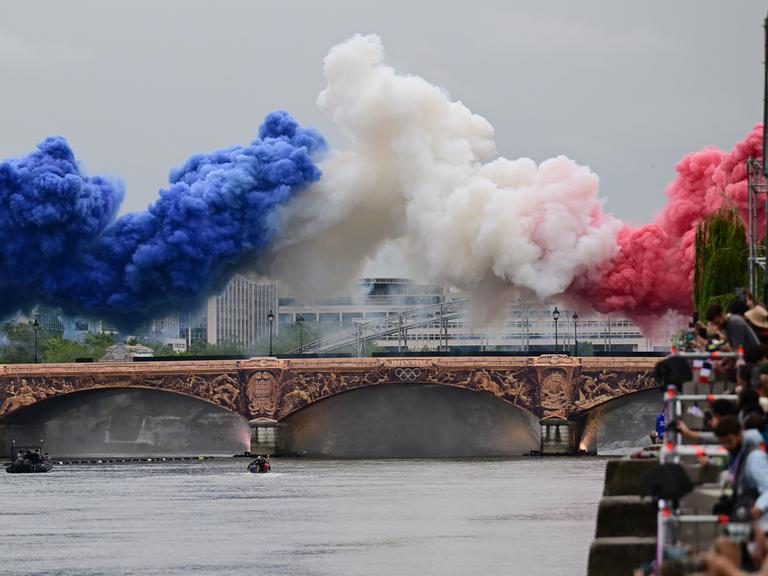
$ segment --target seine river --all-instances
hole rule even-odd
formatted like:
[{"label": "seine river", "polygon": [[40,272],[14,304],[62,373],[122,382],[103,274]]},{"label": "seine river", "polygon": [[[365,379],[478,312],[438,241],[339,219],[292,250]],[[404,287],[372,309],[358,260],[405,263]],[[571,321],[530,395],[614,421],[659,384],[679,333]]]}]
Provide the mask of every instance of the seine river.
[{"label": "seine river", "polygon": [[253,475],[243,471],[248,462],[239,458],[177,463],[167,462],[59,466],[46,475],[3,475],[0,493],[0,574],[111,575],[146,574],[401,575],[547,575],[584,574],[602,486],[605,459],[523,458],[498,460],[340,460],[274,459],[272,474]]}]

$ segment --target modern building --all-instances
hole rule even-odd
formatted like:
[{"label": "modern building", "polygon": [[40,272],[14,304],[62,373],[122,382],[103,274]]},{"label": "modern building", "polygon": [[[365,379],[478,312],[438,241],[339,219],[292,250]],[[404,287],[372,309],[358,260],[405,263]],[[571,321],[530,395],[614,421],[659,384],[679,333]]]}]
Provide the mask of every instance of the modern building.
[{"label": "modern building", "polygon": [[30,320],[37,319],[41,329],[51,336],[62,336],[71,340],[82,341],[87,333],[118,333],[117,329],[111,326],[105,321],[86,317],[67,315],[62,309],[48,306],[38,306],[30,317]]},{"label": "modern building", "polygon": [[41,329],[51,336],[63,336],[65,328],[62,311],[59,309],[46,306],[38,306],[33,315],[38,321]]},{"label": "modern building", "polygon": [[[620,352],[669,350],[669,339],[653,341],[645,337],[630,319],[593,313],[575,314],[574,310],[558,308],[557,323],[552,315],[557,305],[532,302],[511,301],[501,321],[489,326],[475,326],[469,313],[441,321],[428,322],[385,335],[373,340],[378,348],[393,351],[413,351],[440,350],[446,346],[451,349],[514,351],[551,351],[556,349],[573,352],[577,341],[582,344],[582,352],[588,343],[593,350]],[[300,302],[283,289],[280,294],[278,320],[283,326],[302,318],[305,323],[323,323],[323,333],[353,328],[360,324],[375,322],[389,315],[403,315],[405,324],[415,309],[434,307],[449,301],[463,301],[465,295],[437,285],[419,284],[405,278],[363,278],[358,281],[356,294],[308,303]]]},{"label": "modern building", "polygon": [[[234,344],[246,350],[252,349],[262,340],[268,338],[269,332],[268,314],[271,310],[277,316],[278,302],[278,289],[276,284],[262,282],[257,278],[242,274],[237,274],[221,294],[209,298],[204,305],[192,311],[175,313],[153,321],[150,330],[150,337],[173,346],[175,350],[187,350],[194,342],[203,341],[213,345]],[[280,328],[275,324],[273,334],[277,334]]]},{"label": "modern building", "polygon": [[324,323],[330,325],[336,324],[340,327],[349,327],[357,322],[374,319],[424,306],[439,304],[449,294],[442,286],[416,284],[413,280],[402,278],[363,278],[358,280],[356,288],[353,294],[327,299],[317,299],[309,303],[300,301],[292,296],[289,289],[280,287],[278,324],[286,324],[295,322],[302,315],[305,323]]}]

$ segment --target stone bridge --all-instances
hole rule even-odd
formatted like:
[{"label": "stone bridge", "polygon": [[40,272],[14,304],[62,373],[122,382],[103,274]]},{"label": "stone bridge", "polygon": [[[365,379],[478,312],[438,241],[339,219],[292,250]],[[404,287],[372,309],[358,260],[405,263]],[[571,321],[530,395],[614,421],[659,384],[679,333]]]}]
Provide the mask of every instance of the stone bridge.
[{"label": "stone bridge", "polygon": [[[572,357],[561,355],[546,355],[537,357],[466,357],[302,358],[295,359],[255,358],[244,360],[59,364],[0,365],[0,423],[32,406],[58,396],[106,388],[150,388],[193,397],[219,406],[244,416],[252,425],[252,446],[274,441],[280,421],[296,411],[337,394],[365,387],[394,384],[450,386],[488,394],[528,412],[545,422],[561,425],[583,421],[587,411],[616,398],[656,387],[653,370],[658,358]],[[575,436],[571,433],[571,449]]]}]

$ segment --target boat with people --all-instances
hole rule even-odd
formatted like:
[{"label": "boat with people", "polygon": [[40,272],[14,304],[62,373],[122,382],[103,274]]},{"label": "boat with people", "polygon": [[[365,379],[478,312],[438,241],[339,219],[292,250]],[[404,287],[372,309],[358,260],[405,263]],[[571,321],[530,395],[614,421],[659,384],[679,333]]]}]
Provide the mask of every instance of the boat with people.
[{"label": "boat with people", "polygon": [[247,468],[248,472],[253,473],[266,473],[270,472],[271,466],[267,458],[262,457],[264,456],[258,455],[254,460],[250,462]]},{"label": "boat with people", "polygon": [[46,473],[53,469],[53,464],[47,454],[42,452],[41,448],[17,448],[12,449],[13,461],[4,468],[7,473]]}]

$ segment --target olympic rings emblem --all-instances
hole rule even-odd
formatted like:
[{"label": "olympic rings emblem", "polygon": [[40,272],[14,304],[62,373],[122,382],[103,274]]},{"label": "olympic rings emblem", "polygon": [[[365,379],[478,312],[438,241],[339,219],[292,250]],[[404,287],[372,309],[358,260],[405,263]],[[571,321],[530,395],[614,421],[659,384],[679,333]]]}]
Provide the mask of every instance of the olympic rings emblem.
[{"label": "olympic rings emblem", "polygon": [[396,377],[401,380],[408,381],[415,381],[421,374],[421,370],[418,368],[407,368],[397,368],[394,372]]}]

